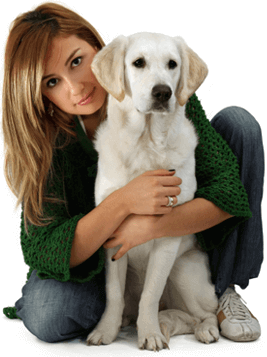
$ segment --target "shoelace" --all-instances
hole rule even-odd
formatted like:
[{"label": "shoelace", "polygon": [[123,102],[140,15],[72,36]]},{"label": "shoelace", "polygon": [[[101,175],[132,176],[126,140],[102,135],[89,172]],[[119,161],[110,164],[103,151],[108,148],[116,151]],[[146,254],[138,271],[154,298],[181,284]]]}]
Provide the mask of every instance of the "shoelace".
[{"label": "shoelace", "polygon": [[246,303],[241,297],[240,295],[234,292],[235,293],[231,293],[225,294],[225,295],[221,304],[222,309],[223,309],[225,314],[226,314],[231,321],[231,319],[242,320],[246,320],[251,317],[250,316],[249,312],[243,303],[247,304]]}]

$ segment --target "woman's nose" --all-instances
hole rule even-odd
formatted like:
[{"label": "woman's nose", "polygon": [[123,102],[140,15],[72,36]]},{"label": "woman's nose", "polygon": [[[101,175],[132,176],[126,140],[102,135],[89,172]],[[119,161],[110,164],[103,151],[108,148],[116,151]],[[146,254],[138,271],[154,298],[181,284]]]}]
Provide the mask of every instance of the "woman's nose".
[{"label": "woman's nose", "polygon": [[82,82],[81,81],[77,81],[69,80],[70,81],[66,81],[68,82],[68,86],[70,91],[72,95],[76,96],[81,94],[82,93],[83,93],[84,86]]}]

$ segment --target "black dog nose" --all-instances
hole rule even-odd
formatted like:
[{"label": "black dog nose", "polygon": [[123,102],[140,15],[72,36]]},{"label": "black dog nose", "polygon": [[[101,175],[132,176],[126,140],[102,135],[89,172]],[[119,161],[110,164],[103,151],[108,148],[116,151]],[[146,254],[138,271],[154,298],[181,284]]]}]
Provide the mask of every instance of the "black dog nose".
[{"label": "black dog nose", "polygon": [[159,102],[165,102],[169,100],[172,94],[172,91],[170,87],[166,85],[156,85],[152,90],[152,96]]}]

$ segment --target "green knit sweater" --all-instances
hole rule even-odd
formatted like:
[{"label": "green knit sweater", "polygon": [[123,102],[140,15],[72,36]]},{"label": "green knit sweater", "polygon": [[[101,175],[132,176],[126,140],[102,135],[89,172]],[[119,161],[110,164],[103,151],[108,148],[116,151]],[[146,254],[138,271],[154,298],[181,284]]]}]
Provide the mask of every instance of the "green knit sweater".
[{"label": "green knit sweater", "polygon": [[[43,227],[29,226],[28,234],[26,234],[22,214],[21,225],[21,244],[25,262],[30,267],[27,279],[35,268],[38,276],[42,279],[52,278],[60,281],[87,282],[104,268],[104,251],[102,247],[89,259],[77,267],[70,269],[70,258],[75,229],[78,221],[94,208],[94,185],[97,169],[97,153],[94,149],[92,142],[88,139],[77,118],[76,117],[74,129],[77,135],[65,149],[55,149],[53,161],[53,177],[48,181],[47,194],[51,197],[61,198],[66,203],[50,203],[45,205],[44,209],[45,215],[54,217],[53,223]],[[239,167],[236,158],[225,141],[212,127],[195,93],[189,100],[186,107],[186,115],[193,123],[199,137],[199,142],[195,152],[196,158],[196,174],[198,187],[195,197],[202,197],[212,202],[225,211],[235,216],[212,228],[196,234],[198,241],[204,250],[209,250],[222,243],[225,238],[237,225],[251,217],[251,213],[248,202],[247,194],[239,178]],[[6,308],[3,312],[10,318],[16,318],[15,308]]]}]

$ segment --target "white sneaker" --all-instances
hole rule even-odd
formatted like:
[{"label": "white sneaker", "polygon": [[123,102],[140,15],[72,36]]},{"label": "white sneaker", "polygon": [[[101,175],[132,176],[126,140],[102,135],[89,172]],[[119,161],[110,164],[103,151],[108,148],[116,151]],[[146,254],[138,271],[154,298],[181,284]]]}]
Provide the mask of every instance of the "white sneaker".
[{"label": "white sneaker", "polygon": [[240,295],[236,293],[234,289],[228,287],[223,296],[219,300],[219,307],[217,312],[217,316],[221,331],[221,335],[225,337],[234,341],[240,342],[253,341],[259,338],[261,334],[261,329],[259,323],[255,317],[251,313],[243,303]]}]

